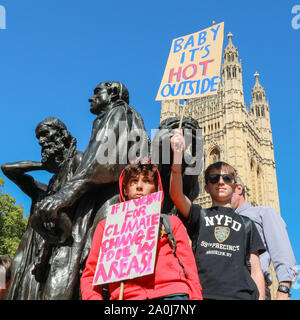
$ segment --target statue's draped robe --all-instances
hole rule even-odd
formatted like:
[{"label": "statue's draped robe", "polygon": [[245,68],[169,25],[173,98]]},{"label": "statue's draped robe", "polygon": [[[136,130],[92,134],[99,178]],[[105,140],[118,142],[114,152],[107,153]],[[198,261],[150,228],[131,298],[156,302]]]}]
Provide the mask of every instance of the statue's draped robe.
[{"label": "statue's draped robe", "polygon": [[[80,299],[80,276],[84,268],[86,258],[89,253],[93,231],[99,221],[105,218],[107,205],[118,201],[116,196],[119,192],[118,183],[120,173],[128,162],[127,152],[134,143],[128,141],[128,134],[137,129],[144,132],[144,143],[148,148],[149,142],[141,116],[131,107],[122,100],[118,100],[111,105],[108,111],[98,116],[94,121],[91,140],[74,175],[52,196],[63,199],[71,199],[63,209],[69,216],[72,222],[72,231],[73,243],[68,246],[50,246],[48,265],[44,270],[45,281],[37,282],[31,273],[36,263],[40,262],[41,251],[49,246],[29,225],[23,237],[13,262],[13,281],[5,299],[30,299],[35,300],[76,299]],[[115,139],[116,163],[106,164],[99,164],[97,156],[106,154],[107,142],[113,133]],[[121,132],[119,126],[120,122],[122,124]]]}]

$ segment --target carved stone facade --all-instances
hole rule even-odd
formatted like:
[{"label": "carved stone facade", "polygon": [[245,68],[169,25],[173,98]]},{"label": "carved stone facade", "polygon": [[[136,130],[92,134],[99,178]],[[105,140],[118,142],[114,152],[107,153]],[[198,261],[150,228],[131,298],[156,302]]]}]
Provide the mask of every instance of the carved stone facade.
[{"label": "carved stone facade", "polygon": [[[219,160],[225,161],[235,167],[246,188],[246,199],[252,206],[261,205],[270,206],[280,212],[276,173],[270,117],[270,110],[265,91],[259,81],[259,73],[255,73],[255,84],[252,90],[252,100],[249,111],[245,103],[242,76],[242,66],[238,51],[232,42],[232,34],[228,33],[228,46],[224,49],[222,71],[222,81],[215,95],[190,100],[185,110],[185,116],[191,116],[196,119],[203,131],[204,141],[205,168],[210,164]],[[161,114],[161,121],[169,117],[180,115],[182,108],[178,100],[162,101]],[[200,175],[199,182],[201,193],[196,201],[204,207],[209,207],[211,203],[210,196],[204,192],[204,180]],[[272,296],[275,291],[272,287]]]}]

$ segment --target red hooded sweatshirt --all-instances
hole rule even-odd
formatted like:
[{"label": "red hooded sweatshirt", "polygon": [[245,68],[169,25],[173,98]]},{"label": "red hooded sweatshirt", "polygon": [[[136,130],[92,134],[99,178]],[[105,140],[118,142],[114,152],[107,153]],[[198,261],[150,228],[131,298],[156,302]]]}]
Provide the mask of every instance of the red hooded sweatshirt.
[{"label": "red hooded sweatshirt", "polygon": [[[173,233],[177,243],[176,248],[176,254],[184,266],[187,277],[186,279],[182,268],[172,251],[167,235],[162,233],[159,237],[157,247],[155,269],[153,274],[131,279],[125,281],[123,299],[126,300],[142,300],[160,298],[170,295],[179,294],[187,294],[190,300],[202,300],[202,289],[200,284],[194,255],[191,248],[186,230],[179,218],[175,216],[170,216]],[[93,280],[98,260],[106,219],[104,219],[98,224],[93,237],[92,245],[81,280],[81,292],[83,300],[102,300],[102,286],[93,286]],[[110,300],[118,300],[120,291],[120,282],[109,283]],[[120,202],[125,201],[122,191],[123,171],[120,176],[119,182],[120,190]],[[162,190],[161,179],[158,170],[159,190]]]}]

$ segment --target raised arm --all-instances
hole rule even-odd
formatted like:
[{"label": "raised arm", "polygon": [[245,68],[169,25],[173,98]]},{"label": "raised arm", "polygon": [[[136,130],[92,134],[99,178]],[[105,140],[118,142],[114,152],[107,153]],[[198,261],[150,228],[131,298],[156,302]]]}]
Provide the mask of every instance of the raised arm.
[{"label": "raised arm", "polygon": [[7,163],[2,165],[1,168],[5,176],[15,183],[22,191],[32,199],[35,200],[39,198],[41,192],[47,192],[47,185],[37,181],[31,176],[25,173],[27,172],[41,170],[45,170],[41,162],[29,161],[19,161],[21,162]]},{"label": "raised arm", "polygon": [[171,146],[173,153],[173,161],[170,179],[170,196],[175,205],[182,215],[186,218],[190,217],[189,216],[191,206],[191,202],[188,197],[184,195],[183,191],[182,172],[182,162],[183,154],[185,146],[184,142],[184,138],[181,130],[176,129],[170,141],[171,142]]}]

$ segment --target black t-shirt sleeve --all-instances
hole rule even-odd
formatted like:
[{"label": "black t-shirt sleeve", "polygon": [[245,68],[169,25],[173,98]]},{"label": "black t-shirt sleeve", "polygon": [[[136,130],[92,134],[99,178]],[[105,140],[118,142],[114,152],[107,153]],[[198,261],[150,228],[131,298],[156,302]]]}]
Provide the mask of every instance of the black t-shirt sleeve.
[{"label": "black t-shirt sleeve", "polygon": [[252,253],[257,252],[260,254],[264,253],[266,250],[266,249],[262,241],[258,231],[256,227],[254,222],[252,220],[252,228],[251,243],[250,252]]},{"label": "black t-shirt sleeve", "polygon": [[189,217],[186,219],[181,216],[181,219],[187,230],[189,236],[192,240],[195,236],[195,235],[199,233],[200,223],[200,216],[201,206],[200,206],[196,204],[192,204],[190,210]]}]

